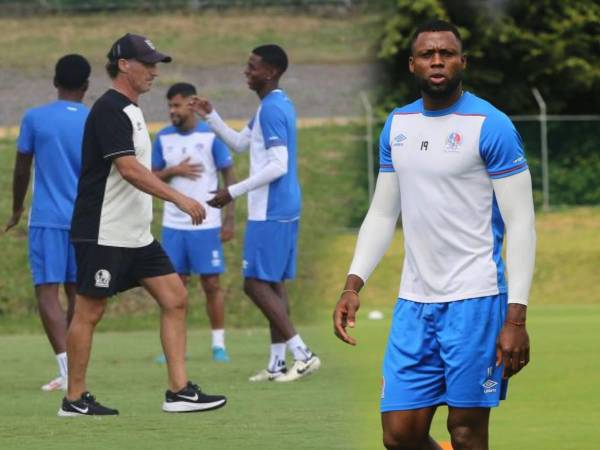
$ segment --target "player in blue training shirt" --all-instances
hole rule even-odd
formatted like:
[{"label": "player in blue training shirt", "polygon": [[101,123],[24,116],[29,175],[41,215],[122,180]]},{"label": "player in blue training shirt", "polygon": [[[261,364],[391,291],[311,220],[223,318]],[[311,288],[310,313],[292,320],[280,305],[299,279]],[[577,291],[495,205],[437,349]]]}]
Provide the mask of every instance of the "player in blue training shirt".
[{"label": "player in blue training shirt", "polygon": [[[82,102],[87,89],[91,69],[87,60],[79,55],[72,54],[61,57],[55,67],[54,85],[57,89],[58,100],[29,110],[25,114],[22,121],[18,140],[13,182],[13,213],[6,227],[6,231],[18,224],[24,209],[23,205],[29,183],[32,161],[35,161],[32,204],[29,219],[29,258],[40,316],[45,330],[58,362],[59,376],[41,387],[43,391],[65,390],[67,385],[66,331],[73,313],[76,270],[74,251],[69,238],[69,233],[81,164],[81,149],[84,126],[89,110]],[[67,316],[59,303],[59,284],[63,284],[68,301]]]},{"label": "player in blue training shirt", "polygon": [[[206,201],[213,196],[209,193],[218,189],[218,172],[222,172],[225,188],[235,183],[232,158],[227,148],[204,121],[199,121],[189,105],[192,96],[197,94],[195,87],[188,83],[175,83],[167,92],[170,118],[173,124],[161,130],[156,136],[153,147],[152,166],[154,173],[178,191],[201,202],[206,211],[206,217],[201,225],[194,225],[190,217],[170,202],[165,202],[163,218],[162,245],[185,284],[191,273],[200,275],[201,284],[207,300],[206,307],[212,330],[212,356],[215,361],[227,363],[230,359],[225,346],[224,313],[224,296],[219,283],[219,275],[225,271],[222,243],[233,238],[235,214],[234,202],[228,203],[222,227],[220,210],[207,205]],[[163,354],[156,359],[160,363],[165,362]]]},{"label": "player in blue training shirt", "polygon": [[[238,133],[225,124],[208,100],[196,98],[193,103],[194,108],[229,147],[237,152],[250,151],[250,177],[225,189],[220,189],[208,204],[221,209],[235,198],[248,192],[248,217],[244,249],[244,290],[269,321],[271,336],[271,351],[267,368],[250,377],[250,381],[272,381],[287,382],[296,380],[313,372],[320,367],[320,360],[304,343],[291,322],[285,280],[294,278],[296,270],[296,248],[301,205],[300,188],[297,175],[296,140],[296,116],[293,103],[279,87],[280,78],[287,68],[288,62],[286,53],[278,45],[264,45],[254,49],[249,58],[245,72],[248,85],[262,99],[257,112],[244,129]],[[292,354],[295,362],[288,371],[285,363],[286,346]]]},{"label": "player in blue training shirt", "polygon": [[[447,404],[449,409],[448,425],[454,450],[487,449],[490,409],[505,397],[508,378],[522,369],[529,361],[529,340],[525,325],[526,311],[535,258],[535,232],[531,180],[520,137],[508,117],[487,102],[462,89],[462,78],[466,63],[459,32],[451,23],[434,20],[419,27],[413,37],[409,67],[420,87],[422,98],[390,113],[380,137],[380,170],[375,195],[360,230],[353,260],[343,291],[334,311],[335,334],[345,342],[353,345],[357,342],[346,331],[347,326],[354,327],[359,303],[358,293],[382,257],[393,237],[397,218],[401,213],[405,244],[405,257],[399,292],[384,360],[381,405],[384,445],[389,449],[440,449],[429,435],[431,421],[438,405]],[[510,277],[506,283],[501,253],[505,229],[507,236],[507,267]]]}]

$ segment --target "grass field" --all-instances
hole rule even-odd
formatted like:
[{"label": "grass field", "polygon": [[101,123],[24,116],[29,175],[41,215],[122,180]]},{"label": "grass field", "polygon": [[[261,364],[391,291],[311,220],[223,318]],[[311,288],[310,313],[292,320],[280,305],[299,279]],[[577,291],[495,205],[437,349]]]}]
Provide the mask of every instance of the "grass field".
[{"label": "grass field", "polygon": [[0,27],[3,31],[0,42],[6,53],[3,64],[7,68],[37,72],[42,68],[52,67],[57,59],[66,51],[84,53],[94,63],[105,62],[106,43],[127,32],[146,30],[158,47],[172,56],[178,65],[195,66],[210,66],[239,63],[246,60],[248,49],[265,42],[277,42],[287,50],[296,64],[307,63],[337,63],[364,62],[370,60],[373,46],[382,29],[380,15],[344,15],[336,17],[320,17],[301,13],[292,15],[274,11],[268,14],[255,11],[231,11],[215,13],[192,14],[174,13],[155,15],[131,13],[101,14],[36,17],[0,18]]},{"label": "grass field", "polygon": [[[97,332],[89,376],[90,388],[104,403],[121,409],[121,417],[106,419],[60,419],[55,416],[62,395],[41,393],[39,386],[54,374],[55,365],[43,335],[0,335],[3,369],[0,373],[0,449],[164,449],[176,444],[179,449],[223,449],[274,450],[283,448],[367,450],[381,448],[378,403],[380,384],[380,363],[387,331],[390,305],[385,309],[386,321],[369,321],[361,317],[355,333],[360,343],[355,349],[340,343],[332,336],[330,323],[324,316],[314,325],[302,327],[301,331],[319,353],[324,363],[320,372],[293,385],[253,384],[246,381],[247,376],[262,365],[268,338],[264,329],[230,330],[228,340],[233,359],[229,365],[221,366],[209,361],[207,331],[192,331],[189,340],[189,372],[207,391],[227,393],[230,404],[217,412],[172,416],[159,412],[165,381],[164,369],[151,363],[159,345],[156,332]],[[564,450],[585,450],[595,448],[600,439],[598,403],[600,360],[597,356],[598,328],[600,309],[599,305],[539,306],[531,307],[529,325],[533,347],[532,362],[526,370],[511,381],[508,400],[492,414],[491,449]],[[444,424],[445,410],[441,408],[433,424],[433,436],[441,442],[448,439]]]}]

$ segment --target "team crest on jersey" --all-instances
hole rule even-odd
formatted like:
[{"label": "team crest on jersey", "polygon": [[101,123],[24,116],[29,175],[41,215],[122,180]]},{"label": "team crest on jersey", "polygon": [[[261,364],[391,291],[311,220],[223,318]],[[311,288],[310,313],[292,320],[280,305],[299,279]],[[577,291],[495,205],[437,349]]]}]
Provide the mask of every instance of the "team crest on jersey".
[{"label": "team crest on jersey", "polygon": [[195,143],[195,148],[197,151],[201,151],[204,147],[204,144],[202,143],[197,143],[196,145]]},{"label": "team crest on jersey", "polygon": [[95,274],[95,287],[104,288],[108,288],[110,283],[111,277],[111,275],[109,271],[105,269],[99,269]]},{"label": "team crest on jersey", "polygon": [[393,141],[392,145],[395,146],[402,146],[404,145],[404,141],[408,138],[403,134],[401,133],[394,138]]},{"label": "team crest on jersey", "polygon": [[445,150],[448,152],[457,152],[461,145],[463,140],[461,135],[457,132],[451,132],[448,136],[446,140],[445,146]]}]

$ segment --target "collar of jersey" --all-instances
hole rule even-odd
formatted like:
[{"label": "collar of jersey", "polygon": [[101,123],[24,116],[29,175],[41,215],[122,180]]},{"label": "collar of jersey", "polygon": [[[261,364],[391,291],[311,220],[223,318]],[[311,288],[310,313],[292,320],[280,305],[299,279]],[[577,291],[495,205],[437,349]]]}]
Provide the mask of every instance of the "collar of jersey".
[{"label": "collar of jersey", "polygon": [[427,110],[423,108],[422,114],[429,117],[435,117],[447,115],[456,112],[462,105],[466,100],[470,93],[465,91],[461,96],[455,103],[448,107],[444,109],[438,110]]}]

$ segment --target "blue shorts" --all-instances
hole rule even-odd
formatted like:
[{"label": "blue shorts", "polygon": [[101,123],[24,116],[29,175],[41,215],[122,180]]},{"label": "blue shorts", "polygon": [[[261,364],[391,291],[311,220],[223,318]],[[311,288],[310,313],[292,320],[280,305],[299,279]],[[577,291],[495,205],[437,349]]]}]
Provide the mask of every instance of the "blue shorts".
[{"label": "blue shorts", "polygon": [[29,227],[29,259],[34,285],[61,283],[75,283],[77,271],[74,249],[70,241],[70,231],[63,229],[36,227]]},{"label": "blue shorts", "polygon": [[221,228],[213,228],[197,230],[186,230],[174,229],[165,227],[162,231],[162,246],[172,262],[177,273],[181,275],[200,274],[200,275],[219,274],[225,272],[225,267],[221,240],[220,235]]},{"label": "blue shorts", "polygon": [[255,278],[263,281],[276,282],[294,278],[296,274],[296,261],[299,220],[289,221],[290,222],[268,221],[248,221],[246,229],[243,262],[243,274],[245,278]]},{"label": "blue shorts", "polygon": [[506,294],[442,303],[419,303],[398,298],[394,311],[391,328],[383,364],[383,376],[380,408],[382,412],[416,409],[444,404],[454,407],[493,407],[506,398],[507,380],[502,380],[503,365],[496,367],[496,341],[505,319],[507,304]]}]

